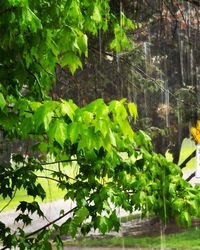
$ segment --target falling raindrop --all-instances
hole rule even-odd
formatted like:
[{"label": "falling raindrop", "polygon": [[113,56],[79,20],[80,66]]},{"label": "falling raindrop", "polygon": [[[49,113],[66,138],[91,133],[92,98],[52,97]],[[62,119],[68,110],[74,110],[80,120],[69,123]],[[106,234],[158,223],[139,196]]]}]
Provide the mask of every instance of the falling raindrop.
[{"label": "falling raindrop", "polygon": [[102,59],[102,41],[101,30],[100,28],[98,33],[99,37],[99,61],[101,65]]},{"label": "falling raindrop", "polygon": [[[151,59],[149,58],[151,58],[150,43],[145,41],[143,45],[144,47],[144,53],[145,69],[145,70],[147,74],[149,70],[148,68],[151,63]],[[147,118],[148,115],[148,97],[147,99],[148,95],[147,90],[145,87],[143,92],[144,96],[144,113]]]},{"label": "falling raindrop", "polygon": [[179,33],[179,47],[180,45],[179,49],[180,59],[181,75],[182,85],[185,86],[185,82],[184,71],[184,44],[182,39],[181,41],[180,35]]}]

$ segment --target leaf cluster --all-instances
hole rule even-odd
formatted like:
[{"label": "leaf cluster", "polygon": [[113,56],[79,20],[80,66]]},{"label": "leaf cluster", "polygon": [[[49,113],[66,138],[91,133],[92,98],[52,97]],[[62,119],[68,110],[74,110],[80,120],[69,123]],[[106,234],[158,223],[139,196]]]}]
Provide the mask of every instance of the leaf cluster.
[{"label": "leaf cluster", "polygon": [[[0,91],[4,96],[8,95],[12,95],[18,98],[24,96],[40,100],[45,99],[55,77],[56,64],[58,63],[63,67],[67,66],[73,74],[77,68],[82,68],[82,57],[88,57],[88,35],[92,34],[94,36],[98,35],[100,29],[104,32],[110,30],[114,32],[114,37],[111,46],[112,49],[118,50],[125,47],[129,44],[124,27],[133,27],[130,20],[123,15],[123,23],[112,14],[109,1],[94,0],[94,1],[85,0],[81,1],[77,0],[42,1],[24,0],[14,1],[6,0],[0,2],[0,31],[1,35],[0,48]],[[121,43],[120,46],[112,45]],[[120,26],[120,22],[124,24]]]}]

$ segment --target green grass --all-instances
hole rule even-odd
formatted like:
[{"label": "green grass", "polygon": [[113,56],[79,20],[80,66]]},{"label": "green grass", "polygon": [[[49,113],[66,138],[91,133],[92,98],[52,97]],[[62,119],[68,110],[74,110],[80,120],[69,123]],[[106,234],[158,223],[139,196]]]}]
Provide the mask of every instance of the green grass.
[{"label": "green grass", "polygon": [[67,242],[64,244],[68,245],[72,244],[74,245],[89,247],[121,247],[119,246],[142,248],[151,248],[160,249],[161,245],[165,248],[176,249],[188,249],[199,250],[200,248],[200,229],[190,228],[184,232],[180,233],[165,235],[165,236],[161,238],[161,236],[141,237],[132,236],[128,237],[123,237],[125,238],[118,237],[98,239],[86,239],[78,241],[72,242]]}]

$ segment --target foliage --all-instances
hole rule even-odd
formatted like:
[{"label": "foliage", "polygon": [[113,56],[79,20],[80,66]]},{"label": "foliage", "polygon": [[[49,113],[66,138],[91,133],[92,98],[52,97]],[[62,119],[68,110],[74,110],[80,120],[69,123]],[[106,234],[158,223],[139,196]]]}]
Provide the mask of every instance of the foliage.
[{"label": "foliage", "polygon": [[[117,19],[111,12],[108,0],[83,1],[75,0],[43,1],[23,0],[6,0],[0,2],[0,15],[1,13],[0,26],[1,37],[0,46],[0,77],[1,81],[0,90],[4,96],[11,94],[16,97],[26,96],[41,100],[45,98],[50,88],[55,77],[55,67],[58,62],[62,67],[67,66],[73,74],[77,68],[82,68],[81,58],[88,55],[88,34],[96,36],[101,29],[104,32],[109,29],[114,32],[111,41],[111,48],[118,50],[130,44],[123,28],[127,26],[133,28],[132,22],[123,15],[123,22]],[[0,108],[3,104],[2,97],[0,94]]]},{"label": "foliage", "polygon": [[[63,100],[58,101],[32,102],[23,98],[14,109],[17,114],[16,126],[12,132],[22,137],[37,138],[38,141],[35,150],[44,154],[36,158],[30,157],[26,158],[19,155],[13,157],[14,164],[1,173],[1,194],[5,197],[12,197],[16,189],[24,188],[29,196],[45,198],[45,191],[38,182],[37,172],[49,169],[49,177],[56,182],[59,188],[65,191],[64,199],[75,201],[76,207],[72,209],[73,217],[66,220],[61,226],[55,225],[50,229],[46,229],[57,221],[54,221],[43,228],[27,235],[20,229],[12,235],[2,223],[1,237],[5,246],[17,245],[22,249],[41,249],[41,245],[51,250],[48,240],[53,234],[62,236],[68,234],[75,238],[80,229],[83,234],[88,233],[92,228],[100,230],[103,234],[113,229],[119,230],[119,219],[116,214],[116,208],[121,207],[127,211],[140,210],[144,216],[150,213],[158,215],[166,222],[173,216],[179,224],[191,225],[191,216],[200,216],[198,207],[200,202],[199,191],[192,188],[190,184],[183,180],[181,170],[175,164],[167,162],[164,157],[153,152],[150,138],[142,131],[134,133],[128,121],[129,117],[138,117],[133,103],[127,104],[125,99],[118,101],[112,101],[107,106],[101,98],[81,108],[75,105],[71,100],[67,101]],[[22,213],[15,219],[27,225],[31,223],[30,214],[36,212],[40,216],[44,216],[37,202],[28,203],[22,201],[17,208]],[[72,177],[68,175],[67,168],[70,162],[76,162],[77,174]],[[47,153],[51,154],[52,162],[60,165],[59,171],[52,168],[47,158]],[[61,215],[59,219],[65,217],[69,212]],[[30,237],[37,234],[37,240]],[[54,240],[61,244],[57,236]],[[29,126],[25,126],[28,122]]]},{"label": "foliage", "polygon": [[[134,103],[126,103],[126,99],[119,101],[115,100],[107,104],[100,98],[80,109],[72,100],[52,101],[47,95],[53,80],[56,63],[69,68],[72,74],[78,67],[82,67],[81,58],[88,55],[88,34],[97,35],[99,31],[110,31],[114,37],[110,44],[111,49],[120,50],[125,46],[129,46],[125,31],[125,27],[134,28],[133,24],[121,12],[119,20],[112,14],[108,0],[87,1],[69,0],[50,1],[6,0],[0,3],[0,30],[1,34],[0,49],[0,113],[1,117],[0,127],[6,137],[12,138],[29,139],[34,143],[34,155],[30,156],[17,154],[12,156],[12,164],[1,166],[0,177],[0,193],[3,199],[8,198],[13,199],[17,190],[24,189],[29,197],[45,199],[46,193],[39,181],[39,174],[49,170],[48,178],[57,183],[59,189],[65,192],[64,199],[70,199],[76,202],[76,207],[65,213],[61,213],[60,217],[28,235],[23,227],[14,232],[4,224],[0,222],[0,237],[5,249],[17,246],[21,249],[52,249],[49,238],[54,237],[58,249],[62,247],[60,236],[68,234],[74,237],[80,232],[86,234],[93,228],[105,233],[113,229],[118,230],[120,225],[116,213],[116,208],[121,207],[127,211],[140,210],[143,214],[154,213],[166,221],[172,216],[181,224],[190,225],[192,215],[199,216],[198,206],[200,201],[199,192],[182,179],[180,169],[174,164],[169,162],[162,156],[154,153],[150,138],[143,131],[133,132],[131,124],[137,117],[137,110]],[[32,222],[31,214],[36,213],[41,217],[45,216],[41,210],[39,205],[35,200],[31,202],[21,201],[16,210],[20,212],[16,219],[26,226]],[[78,171],[73,177],[69,175],[67,169],[70,163]],[[61,225],[57,226],[56,222],[72,213],[74,214]],[[58,170],[50,166],[58,164]],[[49,163],[49,157],[54,160]]]}]

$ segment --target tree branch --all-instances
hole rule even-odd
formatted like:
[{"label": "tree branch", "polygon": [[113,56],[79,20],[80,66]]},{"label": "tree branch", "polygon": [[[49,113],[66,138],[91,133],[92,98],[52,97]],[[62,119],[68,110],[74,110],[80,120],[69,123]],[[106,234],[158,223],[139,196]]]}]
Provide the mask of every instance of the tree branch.
[{"label": "tree branch", "polygon": [[[48,227],[52,225],[66,216],[74,211],[77,207],[76,205],[75,207],[65,213],[54,220],[50,222],[42,227],[26,235],[26,238],[28,238],[38,233]],[[8,248],[7,246],[4,247],[0,249],[0,250],[4,250]]]},{"label": "tree branch", "polygon": [[40,93],[41,100],[44,101],[44,96],[40,82],[38,78],[34,73],[27,69],[25,70],[34,77],[38,85]]},{"label": "tree branch", "polygon": [[49,171],[49,172],[61,174],[67,178],[72,180],[75,181],[77,180],[67,175],[62,172],[51,170],[52,169],[43,168],[43,170]]},{"label": "tree branch", "polygon": [[51,177],[43,176],[41,176],[37,175],[37,178],[44,179],[46,179],[54,181],[60,183],[60,181]]},{"label": "tree branch", "polygon": [[79,160],[77,159],[71,159],[67,160],[64,160],[51,162],[47,162],[39,163],[42,165],[49,165],[62,163],[71,162],[76,162]]}]

